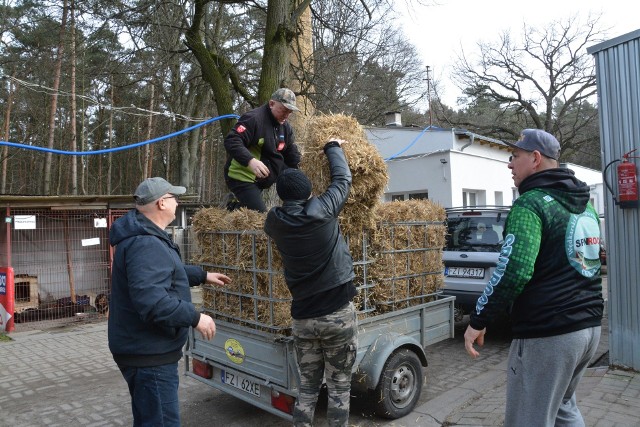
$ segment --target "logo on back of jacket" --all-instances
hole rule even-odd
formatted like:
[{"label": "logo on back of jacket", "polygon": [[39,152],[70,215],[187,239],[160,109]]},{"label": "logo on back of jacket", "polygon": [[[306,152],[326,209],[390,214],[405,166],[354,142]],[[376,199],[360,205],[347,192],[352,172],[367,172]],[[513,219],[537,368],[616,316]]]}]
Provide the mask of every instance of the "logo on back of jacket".
[{"label": "logo on back of jacket", "polygon": [[590,212],[585,212],[581,214],[572,214],[570,218],[565,238],[565,248],[567,256],[572,266],[585,277],[592,277],[598,272],[601,267],[599,254],[600,250],[600,232],[597,219]]}]

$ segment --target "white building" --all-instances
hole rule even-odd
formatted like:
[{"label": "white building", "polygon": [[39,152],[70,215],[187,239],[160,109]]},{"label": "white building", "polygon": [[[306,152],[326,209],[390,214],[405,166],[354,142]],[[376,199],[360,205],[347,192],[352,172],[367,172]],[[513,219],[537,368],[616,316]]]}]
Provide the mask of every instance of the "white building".
[{"label": "white building", "polygon": [[591,192],[591,202],[598,213],[602,216],[604,215],[604,189],[602,172],[600,171],[588,168],[572,163],[562,163],[561,166],[566,167],[573,170],[577,178],[589,185]]},{"label": "white building", "polygon": [[[391,125],[381,128],[365,128],[366,138],[377,147],[386,162],[390,179],[383,196],[383,201],[415,199],[428,199],[447,207],[494,205],[511,205],[517,194],[508,165],[511,148],[502,141],[476,134],[463,129],[445,129],[434,127],[423,129],[412,127],[402,127],[399,120],[399,113],[393,113]],[[590,185],[592,192],[592,200],[597,211],[603,213],[603,190],[601,172],[571,164],[563,164],[574,170],[577,177]]]}]

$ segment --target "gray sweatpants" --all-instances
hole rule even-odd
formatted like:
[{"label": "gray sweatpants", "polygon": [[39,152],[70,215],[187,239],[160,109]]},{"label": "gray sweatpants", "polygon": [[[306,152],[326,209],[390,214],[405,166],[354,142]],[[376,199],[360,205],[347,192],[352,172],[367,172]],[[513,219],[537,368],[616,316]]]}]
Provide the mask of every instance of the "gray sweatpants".
[{"label": "gray sweatpants", "polygon": [[356,359],[357,345],[357,318],[353,302],[337,311],[328,315],[309,319],[293,320],[292,329],[300,379],[299,395],[294,408],[293,417],[294,427],[313,426],[314,412],[323,379],[327,382],[328,398],[327,419],[329,426],[344,427],[348,425],[352,368]]},{"label": "gray sweatpants", "polygon": [[549,427],[554,426],[583,427],[585,423],[577,406],[575,392],[578,384],[597,348],[601,331],[599,326],[552,337],[526,339],[513,339],[508,357],[506,413],[504,425],[510,427]]}]

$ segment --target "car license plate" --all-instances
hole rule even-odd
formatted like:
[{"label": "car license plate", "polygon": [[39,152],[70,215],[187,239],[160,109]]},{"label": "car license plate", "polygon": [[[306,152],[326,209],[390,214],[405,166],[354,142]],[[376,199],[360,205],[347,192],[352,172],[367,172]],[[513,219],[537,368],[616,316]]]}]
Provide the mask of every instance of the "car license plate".
[{"label": "car license plate", "polygon": [[241,375],[222,370],[221,373],[221,379],[223,383],[228,384],[236,388],[253,395],[259,398],[261,394],[260,385],[248,379]]},{"label": "car license plate", "polygon": [[445,276],[453,277],[466,278],[476,278],[480,279],[484,278],[485,272],[485,268],[478,268],[456,267],[445,267]]}]

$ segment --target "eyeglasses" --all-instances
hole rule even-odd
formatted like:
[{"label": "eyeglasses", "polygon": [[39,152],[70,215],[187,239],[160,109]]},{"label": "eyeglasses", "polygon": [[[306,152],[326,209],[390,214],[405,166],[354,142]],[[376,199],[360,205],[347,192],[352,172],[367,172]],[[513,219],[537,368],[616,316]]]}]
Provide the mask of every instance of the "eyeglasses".
[{"label": "eyeglasses", "polygon": [[161,200],[169,199],[172,198],[176,200],[176,203],[179,199],[180,198],[176,195],[168,195],[170,196],[163,197]]}]

